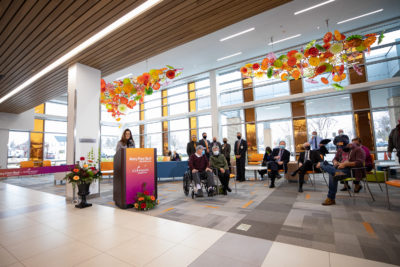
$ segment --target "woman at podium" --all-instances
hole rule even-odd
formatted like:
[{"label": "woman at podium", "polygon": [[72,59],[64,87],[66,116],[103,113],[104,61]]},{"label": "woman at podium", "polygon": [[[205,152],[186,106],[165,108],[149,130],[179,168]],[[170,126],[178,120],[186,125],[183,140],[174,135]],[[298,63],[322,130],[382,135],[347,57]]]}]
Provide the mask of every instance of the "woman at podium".
[{"label": "woman at podium", "polygon": [[135,144],[133,138],[132,139],[132,134],[130,130],[131,129],[125,129],[122,135],[121,139],[118,143],[116,149],[116,151],[118,151],[122,148],[135,148]]}]

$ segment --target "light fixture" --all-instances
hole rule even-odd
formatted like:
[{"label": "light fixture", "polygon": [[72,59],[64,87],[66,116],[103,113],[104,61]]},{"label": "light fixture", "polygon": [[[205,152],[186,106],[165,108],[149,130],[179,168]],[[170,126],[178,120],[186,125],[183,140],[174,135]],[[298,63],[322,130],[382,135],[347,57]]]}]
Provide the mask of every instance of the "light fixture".
[{"label": "light fixture", "polygon": [[254,26],[253,28],[248,29],[235,34],[229,36],[224,38],[220,39],[220,42],[226,41],[227,40],[233,38],[251,31],[255,30]]},{"label": "light fixture", "polygon": [[384,10],[382,9],[378,9],[380,10],[373,11],[359,16],[355,17],[345,20],[339,22],[336,24],[341,24],[346,22],[354,20],[370,15],[381,12],[382,11]]},{"label": "light fixture", "polygon": [[300,35],[301,37],[301,34],[297,34],[297,35],[292,36],[279,40],[274,42],[270,42],[269,45],[271,45],[282,42],[288,40],[299,37]]},{"label": "light fixture", "polygon": [[243,54],[241,53],[243,52],[240,52],[227,56],[217,59],[217,61],[219,61],[227,59],[235,56]]},{"label": "light fixture", "polygon": [[121,80],[134,74],[130,73],[128,74],[127,74],[123,76],[116,78],[116,80]]},{"label": "light fixture", "polygon": [[330,0],[323,2],[319,4],[312,6],[302,10],[295,12],[294,15],[297,15],[308,11],[319,7],[335,1],[336,0]]},{"label": "light fixture", "polygon": [[88,39],[64,55],[46,67],[23,83],[11,91],[0,99],[0,104],[6,100],[22,90],[46,74],[56,68],[81,52],[90,46],[106,36],[120,27],[133,19],[151,8],[163,0],[148,0],[137,7],[111,24]]}]

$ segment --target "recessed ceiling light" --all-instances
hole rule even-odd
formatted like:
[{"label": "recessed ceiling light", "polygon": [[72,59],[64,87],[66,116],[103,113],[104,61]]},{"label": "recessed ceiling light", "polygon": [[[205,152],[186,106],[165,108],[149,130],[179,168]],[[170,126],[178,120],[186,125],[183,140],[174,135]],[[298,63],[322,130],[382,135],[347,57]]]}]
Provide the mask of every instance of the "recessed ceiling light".
[{"label": "recessed ceiling light", "polygon": [[381,9],[371,12],[355,17],[345,20],[339,22],[336,24],[340,24],[350,21],[364,17],[370,15],[381,12],[382,11],[384,10],[382,9]]},{"label": "recessed ceiling light", "polygon": [[227,56],[217,59],[217,61],[219,61],[227,59],[238,55],[242,54],[242,52],[240,52]]},{"label": "recessed ceiling light", "polygon": [[308,11],[319,7],[335,1],[336,0],[330,0],[323,2],[319,4],[312,6],[302,10],[295,12],[294,15],[297,15]]},{"label": "recessed ceiling light", "polygon": [[11,91],[0,99],[0,104],[6,100],[22,90],[43,76],[56,68],[81,52],[90,46],[125,24],[138,16],[162,1],[163,0],[147,0],[142,4],[137,7],[111,24],[88,39],[64,55],[49,65],[20,85]]},{"label": "recessed ceiling light", "polygon": [[279,40],[274,42],[270,42],[269,45],[271,45],[282,42],[288,40],[299,37],[300,35],[301,37],[301,34],[297,34],[297,35],[292,36]]},{"label": "recessed ceiling light", "polygon": [[130,76],[134,74],[130,73],[128,74],[127,74],[123,76],[116,78],[116,80],[121,80],[122,79]]},{"label": "recessed ceiling light", "polygon": [[253,28],[248,29],[243,31],[229,36],[221,39],[220,38],[220,42],[226,41],[227,40],[233,38],[251,31],[255,30],[254,26]]}]

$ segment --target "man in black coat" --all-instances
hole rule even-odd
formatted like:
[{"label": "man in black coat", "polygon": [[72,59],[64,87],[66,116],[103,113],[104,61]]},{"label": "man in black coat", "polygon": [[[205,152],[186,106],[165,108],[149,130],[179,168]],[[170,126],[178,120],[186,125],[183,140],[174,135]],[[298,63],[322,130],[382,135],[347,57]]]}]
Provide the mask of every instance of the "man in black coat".
[{"label": "man in black coat", "polygon": [[212,147],[217,146],[219,148],[219,152],[221,153],[222,147],[220,142],[218,142],[216,137],[213,137],[213,141],[211,143],[211,148],[214,148]]},{"label": "man in black coat", "polygon": [[203,139],[199,140],[199,145],[203,146],[205,152],[205,156],[206,154],[208,161],[210,158],[210,153],[212,153],[212,148],[211,143],[208,139],[207,141],[207,134],[208,133],[204,132],[202,134]]},{"label": "man in black coat", "polygon": [[336,147],[337,150],[341,148],[343,149],[345,147],[349,144],[349,137],[346,135],[344,133],[342,129],[339,129],[338,131],[338,135],[334,138],[333,143]]},{"label": "man in black coat", "polygon": [[269,187],[274,188],[275,186],[274,181],[275,183],[275,179],[279,174],[279,170],[283,169],[286,174],[287,170],[287,163],[289,162],[290,158],[290,153],[289,151],[285,149],[286,144],[285,141],[281,141],[278,148],[274,148],[271,155],[272,161],[268,162],[267,166],[271,171],[269,172],[269,176],[271,179],[271,183]]},{"label": "man in black coat", "polygon": [[238,139],[235,143],[234,149],[234,153],[236,158],[236,166],[237,170],[236,175],[236,180],[241,182],[245,181],[245,161],[247,149],[248,148],[246,140],[242,139],[242,135],[239,131],[237,134],[237,139]]},{"label": "man in black coat", "polygon": [[299,168],[291,174],[291,176],[295,176],[298,171],[299,175],[299,187],[298,192],[303,192],[304,176],[305,175],[307,171],[312,171],[313,169],[313,165],[318,163],[321,159],[320,154],[318,150],[310,150],[310,143],[306,142],[303,146],[305,150],[304,152],[300,152],[300,155],[298,161]]},{"label": "man in black coat", "polygon": [[190,156],[196,152],[196,148],[198,145],[196,135],[192,135],[192,139],[191,140],[187,145],[187,154],[190,159]]}]

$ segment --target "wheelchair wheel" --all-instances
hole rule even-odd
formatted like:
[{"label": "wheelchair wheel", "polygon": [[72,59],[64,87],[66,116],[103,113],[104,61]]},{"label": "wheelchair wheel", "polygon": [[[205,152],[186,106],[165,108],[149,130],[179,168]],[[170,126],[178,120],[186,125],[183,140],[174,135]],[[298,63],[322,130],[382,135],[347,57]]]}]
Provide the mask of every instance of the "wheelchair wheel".
[{"label": "wheelchair wheel", "polygon": [[190,173],[186,172],[184,175],[183,180],[183,189],[185,196],[188,196],[189,195],[190,185]]},{"label": "wheelchair wheel", "polygon": [[195,196],[194,190],[192,190],[191,195],[192,199],[194,199],[194,194]]}]

